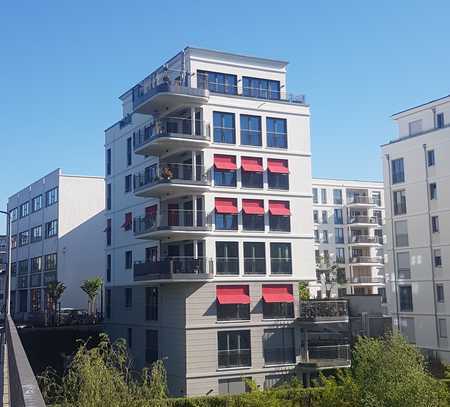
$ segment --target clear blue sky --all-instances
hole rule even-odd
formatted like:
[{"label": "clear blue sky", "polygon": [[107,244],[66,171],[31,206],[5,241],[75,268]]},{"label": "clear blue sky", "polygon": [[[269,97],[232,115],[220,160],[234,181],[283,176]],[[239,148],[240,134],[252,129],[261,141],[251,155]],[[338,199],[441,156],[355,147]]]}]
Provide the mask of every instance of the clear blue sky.
[{"label": "clear blue sky", "polygon": [[121,112],[118,96],[164,61],[188,45],[290,61],[287,88],[293,93],[304,93],[311,106],[312,120],[313,174],[317,177],[381,179],[380,145],[396,135],[390,115],[402,109],[449,93],[450,54],[448,49],[450,5],[449,1],[375,1],[226,1],[217,6],[211,1],[31,1],[17,0],[3,3],[0,13],[0,115],[1,119],[0,142],[1,162],[0,207],[5,207],[8,196],[57,167],[68,173],[100,175],[104,172],[103,157],[104,129],[120,118]]}]

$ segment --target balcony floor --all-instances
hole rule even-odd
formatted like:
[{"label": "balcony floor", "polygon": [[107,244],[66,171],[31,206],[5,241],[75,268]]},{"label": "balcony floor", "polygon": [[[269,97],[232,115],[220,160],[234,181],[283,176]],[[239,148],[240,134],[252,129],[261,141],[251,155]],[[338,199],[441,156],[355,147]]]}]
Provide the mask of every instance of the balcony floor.
[{"label": "balcony floor", "polygon": [[182,240],[197,239],[202,238],[207,236],[211,233],[211,229],[208,226],[202,227],[170,226],[165,227],[159,227],[149,231],[135,234],[135,238],[139,239],[152,240],[164,240],[177,241]]},{"label": "balcony floor", "polygon": [[179,148],[183,148],[191,150],[196,149],[202,149],[209,146],[210,142],[207,138],[198,137],[182,134],[169,133],[169,134],[160,136],[150,140],[146,143],[136,148],[135,149],[135,154],[142,155],[153,155],[158,156],[163,155]]},{"label": "balcony floor", "polygon": [[204,181],[185,180],[173,179],[175,180],[158,182],[151,184],[145,185],[135,189],[135,195],[139,197],[165,197],[172,196],[170,197],[195,193],[200,193],[209,191],[211,187],[208,182]]}]

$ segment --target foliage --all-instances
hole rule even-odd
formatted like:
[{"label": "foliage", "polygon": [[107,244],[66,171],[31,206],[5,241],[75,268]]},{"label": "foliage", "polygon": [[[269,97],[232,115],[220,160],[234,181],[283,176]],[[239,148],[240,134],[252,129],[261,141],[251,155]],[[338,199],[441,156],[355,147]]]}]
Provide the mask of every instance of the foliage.
[{"label": "foliage", "polygon": [[93,277],[95,278],[88,279],[84,281],[80,288],[86,293],[89,299],[88,304],[89,309],[89,313],[92,315],[95,311],[95,301],[99,291],[101,289],[103,282],[101,278],[99,277]]},{"label": "foliage", "polygon": [[62,282],[55,281],[53,282],[48,283],[47,287],[47,291],[49,300],[49,311],[51,315],[52,319],[52,325],[55,325],[56,321],[55,315],[56,313],[56,306],[58,302],[63,294],[66,288]]},{"label": "foliage", "polygon": [[310,298],[310,294],[307,282],[300,282],[298,287],[300,300],[305,301],[309,300]]}]

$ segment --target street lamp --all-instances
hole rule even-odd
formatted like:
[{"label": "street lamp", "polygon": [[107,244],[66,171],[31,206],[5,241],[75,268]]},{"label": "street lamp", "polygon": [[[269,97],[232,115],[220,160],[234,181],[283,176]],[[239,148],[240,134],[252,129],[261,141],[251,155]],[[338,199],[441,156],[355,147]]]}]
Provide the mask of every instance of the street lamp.
[{"label": "street lamp", "polygon": [[12,258],[11,260],[12,249],[11,238],[12,222],[10,213],[7,211],[1,211],[0,209],[0,213],[6,215],[7,225],[8,247],[8,263],[7,276],[5,288],[5,320],[6,316],[10,316],[10,306],[11,284],[11,266]]}]

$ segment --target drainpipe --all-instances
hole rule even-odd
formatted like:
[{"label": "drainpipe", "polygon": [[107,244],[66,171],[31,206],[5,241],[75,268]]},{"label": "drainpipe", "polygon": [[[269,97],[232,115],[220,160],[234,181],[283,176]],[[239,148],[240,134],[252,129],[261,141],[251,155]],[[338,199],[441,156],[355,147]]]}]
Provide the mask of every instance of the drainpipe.
[{"label": "drainpipe", "polygon": [[[394,281],[396,304],[396,314],[398,330],[400,331],[400,324],[399,309],[400,311],[399,302],[399,295],[398,290],[399,292],[398,279],[398,274],[395,247],[396,249],[395,239],[394,220],[393,218],[394,214],[392,196],[392,184],[391,163],[389,154],[385,154],[387,162],[388,167],[387,174],[388,172],[389,192],[388,190],[389,196],[390,207],[391,215],[391,225],[392,247],[392,261],[394,273]],[[386,195],[385,200],[386,202]]]},{"label": "drainpipe", "polygon": [[423,143],[424,156],[425,176],[426,200],[427,206],[426,210],[427,210],[429,241],[429,245],[431,268],[431,273],[433,289],[433,308],[435,320],[435,326],[437,345],[440,349],[440,343],[438,323],[437,308],[436,288],[435,281],[435,270],[433,258],[432,237],[431,215],[430,212],[430,200],[428,182],[429,177],[427,161],[427,145]]}]

